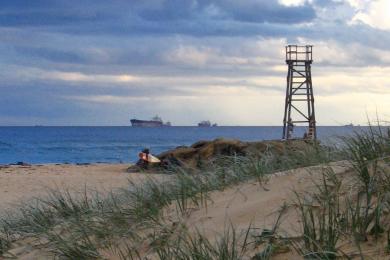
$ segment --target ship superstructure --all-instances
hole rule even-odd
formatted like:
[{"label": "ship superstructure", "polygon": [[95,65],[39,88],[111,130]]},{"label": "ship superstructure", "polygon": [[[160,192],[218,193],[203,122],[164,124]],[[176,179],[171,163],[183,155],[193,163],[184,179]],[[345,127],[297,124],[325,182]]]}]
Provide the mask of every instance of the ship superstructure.
[{"label": "ship superstructure", "polygon": [[202,122],[198,123],[198,127],[216,127],[217,125],[216,123],[212,124],[211,123],[209,120],[204,120],[206,121],[200,121]]}]

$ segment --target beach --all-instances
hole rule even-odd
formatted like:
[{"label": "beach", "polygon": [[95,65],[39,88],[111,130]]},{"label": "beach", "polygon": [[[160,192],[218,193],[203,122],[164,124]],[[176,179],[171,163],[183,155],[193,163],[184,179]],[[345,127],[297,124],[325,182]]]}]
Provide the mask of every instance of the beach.
[{"label": "beach", "polygon": [[[102,259],[123,259],[134,258],[135,253],[141,259],[179,259],[198,252],[202,248],[202,259],[273,259],[282,260],[299,259],[308,254],[325,255],[330,254],[358,256],[357,242],[365,256],[377,259],[387,259],[388,255],[385,232],[390,231],[388,197],[390,193],[388,136],[372,135],[368,133],[363,136],[357,136],[351,141],[352,149],[343,151],[300,140],[284,141],[242,142],[238,140],[217,139],[212,141],[200,141],[189,147],[180,147],[166,152],[160,158],[170,163],[181,162],[174,168],[165,168],[168,164],[155,165],[146,169],[129,164],[120,163],[38,164],[4,165],[0,166],[0,213],[13,212],[17,214],[3,214],[2,221],[3,230],[0,234],[2,257],[22,259],[55,259],[60,256],[69,259],[91,258]],[[365,150],[352,157],[356,147],[365,147],[368,139],[376,150]],[[368,211],[361,210],[361,201],[369,203]],[[315,241],[319,235],[327,239]],[[223,258],[227,254],[236,254],[230,258]],[[368,223],[359,227],[357,223]],[[363,189],[368,184],[371,189]]]},{"label": "beach", "polygon": [[[292,190],[302,191],[312,186],[313,180],[317,180],[321,175],[321,166],[310,167],[272,174],[269,179],[265,190],[256,180],[234,186],[226,190],[213,192],[211,194],[209,206],[195,209],[183,220],[187,226],[200,230],[210,239],[214,239],[217,234],[222,234],[230,222],[239,230],[245,230],[251,222],[254,226],[271,226],[274,221],[278,210],[283,203],[291,203]],[[88,164],[84,165],[66,164],[44,164],[24,166],[14,165],[0,167],[0,206],[3,211],[17,209],[21,203],[25,203],[35,198],[44,198],[51,190],[60,191],[69,190],[73,196],[86,191],[91,194],[98,192],[103,195],[129,186],[129,181],[142,183],[146,178],[160,179],[167,178],[167,175],[151,173],[127,173],[128,164]],[[345,174],[350,167],[347,162],[332,163],[333,168],[339,174]],[[298,228],[297,217],[295,215],[282,225],[290,232]],[[37,257],[43,252],[34,250],[33,255]],[[32,255],[27,251],[26,259]],[[172,214],[176,215],[176,211],[172,208]]]},{"label": "beach", "polygon": [[[69,190],[76,194],[80,192],[86,191],[92,194],[97,191],[100,193],[105,194],[120,188],[126,188],[129,181],[142,181],[151,174],[133,173],[125,172],[130,164],[87,164],[83,165],[69,164],[43,164],[41,165],[32,165],[26,166],[12,165],[0,166],[0,205],[1,211],[14,208],[19,204],[35,198],[47,195],[50,190]],[[155,175],[157,177],[163,177],[160,175]]]},{"label": "beach", "polygon": [[[231,224],[239,232],[244,232],[250,225],[257,228],[272,227],[283,203],[289,204],[293,202],[294,192],[301,192],[313,189],[315,181],[320,181],[325,165],[320,165],[280,172],[270,175],[265,186],[261,185],[255,180],[235,185],[225,190],[210,193],[210,204],[206,207],[195,207],[186,214],[184,218],[177,219],[177,212],[174,206],[168,208],[166,212],[167,225],[174,225],[177,220],[188,226],[191,233],[201,232],[205,237],[211,241],[225,232]],[[102,194],[128,187],[128,181],[141,182],[150,177],[159,179],[166,178],[166,175],[150,173],[126,173],[128,164],[94,164],[82,165],[60,164],[46,164],[42,165],[1,167],[0,172],[0,208],[15,209],[20,202],[25,202],[35,197],[42,197],[50,190],[70,190],[74,196],[79,192],[87,191],[92,193],[97,191]],[[20,241],[11,247],[8,253],[14,255],[19,259],[50,258],[55,257],[47,251],[33,245],[40,243],[35,239],[27,238]],[[295,210],[291,209],[287,213],[279,229],[284,233],[295,235],[299,233],[300,222]],[[351,170],[351,164],[345,161],[332,163],[328,166],[341,178],[347,178]],[[300,259],[299,255],[288,253],[288,254],[281,253],[274,259]],[[106,251],[101,251],[102,255],[109,259],[116,259],[116,255]]]},{"label": "beach", "polygon": [[[75,194],[86,191],[92,194],[96,192],[104,194],[123,188],[127,188],[129,181],[140,183],[146,179],[150,178],[163,180],[168,178],[168,175],[158,174],[152,172],[144,173],[129,173],[126,171],[130,164],[88,164],[84,165],[66,164],[43,164],[26,166],[10,165],[0,167],[0,207],[2,210],[15,208],[21,203],[47,195],[51,190],[69,190]],[[271,196],[278,194],[278,198],[283,202],[283,196],[288,197],[285,193],[292,188],[291,183],[298,182],[297,177],[301,183],[305,170],[288,171],[280,176],[272,175],[272,181],[267,185],[272,187],[268,192],[264,193],[264,190],[255,182],[248,184],[242,187],[253,187],[252,194],[261,193]],[[231,191],[220,193],[223,198],[234,199]],[[280,198],[278,190],[284,190],[284,195]],[[343,167],[343,163],[339,163],[337,167]],[[219,199],[213,198],[214,202],[219,201]],[[237,188],[232,188],[233,192]],[[215,203],[215,207],[219,204]],[[264,205],[260,208],[264,209]]]}]

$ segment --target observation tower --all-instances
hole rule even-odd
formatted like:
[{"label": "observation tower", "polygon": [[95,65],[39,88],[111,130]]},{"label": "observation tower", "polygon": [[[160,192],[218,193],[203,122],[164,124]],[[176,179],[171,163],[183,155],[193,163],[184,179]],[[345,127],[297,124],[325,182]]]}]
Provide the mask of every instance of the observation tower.
[{"label": "observation tower", "polygon": [[313,45],[307,45],[303,46],[295,45],[288,45],[286,48],[286,62],[288,66],[287,83],[283,124],[283,140],[297,138],[293,136],[294,127],[298,125],[306,125],[307,128],[303,138],[312,140],[316,140],[317,136],[314,103],[314,99],[311,74],[311,65],[313,61],[312,56]]}]

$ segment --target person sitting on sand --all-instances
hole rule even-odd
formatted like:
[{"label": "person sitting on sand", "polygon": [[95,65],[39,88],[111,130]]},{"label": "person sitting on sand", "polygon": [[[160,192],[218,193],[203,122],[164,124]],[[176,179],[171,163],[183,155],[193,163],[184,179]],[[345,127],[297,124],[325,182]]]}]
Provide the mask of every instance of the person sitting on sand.
[{"label": "person sitting on sand", "polygon": [[140,154],[139,152],[139,159],[136,164],[138,164],[136,165],[143,169],[147,169],[148,167],[148,163],[149,165],[148,161],[149,149],[145,148],[145,150],[144,148]]},{"label": "person sitting on sand", "polygon": [[140,154],[139,152],[139,159],[137,163],[137,167],[138,166],[143,169],[148,169],[150,164],[160,163],[160,160],[156,157],[151,154],[150,153],[149,149],[145,148],[145,150],[144,148]]}]

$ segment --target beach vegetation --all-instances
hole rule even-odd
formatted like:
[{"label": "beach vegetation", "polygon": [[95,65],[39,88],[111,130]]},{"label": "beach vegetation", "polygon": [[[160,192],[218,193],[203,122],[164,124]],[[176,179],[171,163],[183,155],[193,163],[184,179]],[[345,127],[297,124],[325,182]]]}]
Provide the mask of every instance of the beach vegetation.
[{"label": "beach vegetation", "polygon": [[[389,181],[390,171],[390,142],[390,132],[377,127],[370,126],[367,132],[358,132],[351,136],[343,138],[344,144],[343,152],[352,166],[352,176],[347,183],[327,168],[323,174],[322,182],[315,184],[316,189],[303,194],[296,193],[298,212],[300,216],[302,229],[301,240],[292,242],[293,248],[303,257],[309,259],[334,259],[340,257],[350,258],[343,250],[341,241],[352,240],[356,249],[352,254],[356,254],[364,260],[364,253],[361,248],[361,243],[371,240],[377,241],[389,228],[388,224],[390,220],[389,211],[390,185]],[[383,251],[388,251],[385,247]]]},{"label": "beach vegetation", "polygon": [[[262,156],[228,156],[220,157],[208,163],[206,168],[200,170],[180,168],[175,169],[163,180],[151,177],[139,183],[130,182],[127,188],[113,191],[105,195],[96,192],[92,193],[86,190],[80,193],[59,189],[50,191],[46,197],[41,197],[21,206],[18,210],[8,214],[1,218],[0,244],[2,252],[6,252],[13,242],[23,237],[35,237],[42,240],[43,247],[57,256],[73,259],[102,258],[102,251],[108,251],[124,259],[137,259],[150,255],[156,256],[162,259],[239,259],[248,252],[249,245],[262,245],[262,250],[252,254],[255,259],[269,259],[279,248],[290,246],[305,258],[332,259],[341,253],[338,243],[348,234],[354,234],[358,242],[372,234],[378,237],[390,228],[383,224],[385,213],[389,206],[390,180],[388,173],[387,162],[389,139],[388,135],[371,132],[366,134],[359,134],[345,141],[344,150],[312,144],[299,151],[287,151],[279,156],[267,150]],[[214,240],[208,238],[200,232],[190,232],[180,220],[196,208],[203,207],[207,208],[212,203],[210,192],[223,190],[235,184],[255,180],[265,190],[269,174],[301,167],[322,164],[347,158],[352,162],[358,180],[348,196],[341,193],[341,182],[334,173],[325,167],[322,182],[316,184],[316,192],[309,194],[296,194],[297,207],[302,225],[302,239],[298,242],[276,234],[282,214],[278,217],[274,228],[253,234],[254,229],[250,227],[242,234],[232,225],[226,228],[225,233]]]}]

